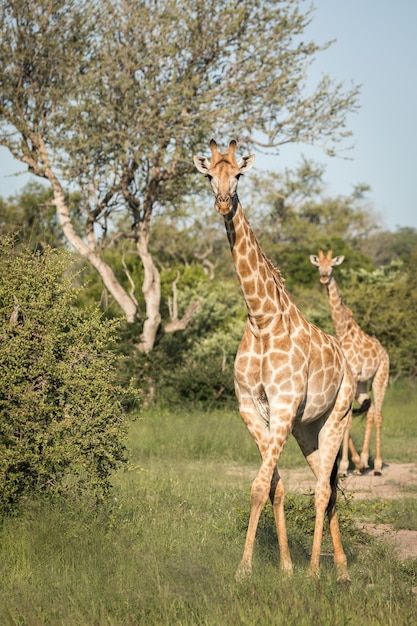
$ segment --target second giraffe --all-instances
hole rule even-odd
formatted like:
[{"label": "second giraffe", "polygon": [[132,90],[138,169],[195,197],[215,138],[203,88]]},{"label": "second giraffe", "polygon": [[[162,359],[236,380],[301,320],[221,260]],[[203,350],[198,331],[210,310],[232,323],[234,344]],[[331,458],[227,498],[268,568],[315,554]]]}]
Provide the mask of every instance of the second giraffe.
[{"label": "second giraffe", "polygon": [[[360,458],[349,435],[349,430],[346,434],[340,468],[341,473],[347,473],[349,463],[348,458],[348,443],[351,450],[352,460],[357,471],[364,471],[369,468],[369,450],[372,428],[375,423],[376,439],[376,451],[374,463],[374,475],[380,475],[382,471],[381,442],[382,407],[389,376],[389,359],[388,354],[377,339],[366,334],[353,318],[352,311],[344,304],[333,275],[333,267],[342,264],[344,256],[332,257],[332,251],[328,250],[326,256],[321,249],[317,256],[310,254],[310,262],[318,267],[320,274],[320,282],[327,286],[331,312],[334,328],[357,384],[356,397],[361,406],[367,408],[366,423],[363,445]],[[370,381],[372,386],[373,401],[371,401],[367,386]]]}]

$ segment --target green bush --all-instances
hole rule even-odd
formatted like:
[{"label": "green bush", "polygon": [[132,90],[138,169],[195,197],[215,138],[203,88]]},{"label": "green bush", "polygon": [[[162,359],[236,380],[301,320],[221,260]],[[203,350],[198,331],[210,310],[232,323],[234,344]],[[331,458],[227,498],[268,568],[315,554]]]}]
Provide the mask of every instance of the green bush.
[{"label": "green bush", "polygon": [[13,248],[13,240],[9,237],[0,241],[0,369],[2,373],[2,386],[0,394],[0,505],[4,513],[14,511],[23,497],[36,493],[73,495],[77,492],[86,492],[101,498],[109,489],[109,474],[126,460],[125,442],[127,421],[122,404],[130,392],[122,387],[117,378],[116,358],[111,350],[116,334],[116,322],[103,321],[97,308],[84,309],[77,306],[77,293],[71,282],[72,259],[70,253],[48,250],[35,255],[26,249],[18,255]]}]

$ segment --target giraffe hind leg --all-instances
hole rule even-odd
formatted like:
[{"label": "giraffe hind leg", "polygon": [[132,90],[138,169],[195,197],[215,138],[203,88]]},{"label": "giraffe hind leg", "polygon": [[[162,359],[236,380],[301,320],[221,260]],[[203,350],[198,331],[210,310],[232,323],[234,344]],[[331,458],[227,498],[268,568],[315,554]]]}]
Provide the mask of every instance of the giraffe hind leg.
[{"label": "giraffe hind leg", "polygon": [[338,518],[336,508],[338,477],[338,460],[336,457],[330,478],[331,493],[326,511],[328,518],[334,553],[334,561],[337,573],[337,580],[340,582],[351,582],[348,572],[347,565],[347,560],[342,543]]},{"label": "giraffe hind leg", "polygon": [[[316,515],[313,544],[309,573],[318,578],[324,521],[326,513],[329,521],[334,553],[334,560],[337,572],[337,578],[341,581],[348,581],[347,559],[343,548],[338,519],[335,507],[337,492],[338,452],[345,428],[345,424],[339,422],[336,426],[337,432],[333,442],[329,442],[329,446],[324,457],[322,448],[323,444],[319,447],[319,439],[326,440],[326,425],[322,427],[318,422],[307,425],[298,425],[294,428],[293,433],[307,461],[317,480],[315,495],[315,501]],[[349,415],[346,419],[351,419]]]},{"label": "giraffe hind leg", "polygon": [[360,457],[357,451],[352,438],[350,434],[352,423],[352,419],[350,415],[349,421],[344,434],[343,440],[342,453],[342,457],[340,462],[339,473],[343,476],[347,476],[349,465],[349,456],[348,454],[350,450],[351,455],[351,459],[355,466],[355,472],[360,472],[361,466],[360,461]]},{"label": "giraffe hind leg", "polygon": [[375,425],[375,448],[376,446],[374,465],[374,475],[381,475],[383,463],[381,452],[381,439],[382,417],[382,407],[383,403],[389,376],[389,359],[388,354],[384,351],[380,366],[377,371],[372,384],[374,405],[373,422]]}]

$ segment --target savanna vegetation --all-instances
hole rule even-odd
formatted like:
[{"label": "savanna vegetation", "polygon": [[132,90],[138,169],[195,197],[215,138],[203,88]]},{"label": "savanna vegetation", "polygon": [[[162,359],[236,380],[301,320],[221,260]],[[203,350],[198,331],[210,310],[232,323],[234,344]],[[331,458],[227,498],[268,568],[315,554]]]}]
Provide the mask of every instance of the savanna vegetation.
[{"label": "savanna vegetation", "polygon": [[[5,0],[0,3],[0,142],[36,177],[15,196],[0,199],[0,507],[0,622],[9,625],[71,624],[344,624],[359,620],[364,624],[411,624],[415,612],[416,560],[400,563],[387,545],[364,537],[353,524],[356,519],[393,521],[410,528],[416,513],[415,493],[392,502],[380,501],[366,505],[341,497],[342,530],[353,584],[348,588],[337,586],[332,565],[324,558],[321,581],[305,580],[313,521],[311,495],[287,494],[288,530],[296,574],[291,580],[281,578],[271,509],[266,506],[259,529],[252,580],[237,586],[233,577],[243,546],[248,514],[250,477],[259,462],[257,450],[238,415],[233,386],[233,362],[246,315],[222,225],[192,164],[192,153],[206,153],[210,136],[239,139],[239,150],[280,150],[285,161],[285,142],[319,143],[331,154],[345,143],[347,117],[357,106],[358,88],[347,89],[326,77],[312,91],[307,89],[308,66],[326,45],[307,42],[302,35],[314,12],[302,0],[225,2],[42,0]],[[384,231],[367,199],[368,186],[359,183],[348,197],[327,195],[323,167],[303,160],[295,170],[252,173],[238,185],[242,203],[264,251],[282,272],[298,306],[310,320],[332,333],[328,301],[308,256],[322,249],[346,256],[337,280],[345,299],[364,331],[377,336],[390,354],[391,369],[382,430],[384,460],[414,462],[417,358],[417,326],[412,318],[417,306],[417,231],[412,228]],[[306,463],[292,440],[282,457],[282,467],[295,468]],[[363,421],[355,421],[353,434],[362,440]]]},{"label": "savanna vegetation", "polygon": [[[266,623],[283,624],[345,624],[360,615],[363,624],[408,624],[413,618],[417,577],[416,560],[400,562],[387,544],[366,537],[355,527],[355,520],[396,523],[397,527],[414,528],[416,493],[404,491],[404,498],[363,503],[339,496],[343,537],[353,583],[347,588],[337,585],[332,562],[324,556],[320,582],[306,579],[314,518],[311,495],[287,494],[286,505],[290,546],[295,566],[293,580],[281,579],[272,510],[267,505],[259,527],[252,580],[240,586],[234,582],[234,571],[241,557],[249,511],[249,486],[259,461],[257,451],[238,414],[232,387],[232,361],[246,315],[237,282],[221,250],[223,232],[213,237],[213,247],[219,250],[213,279],[198,261],[183,265],[184,291],[199,295],[201,306],[183,332],[161,334],[151,355],[133,349],[130,326],[119,317],[94,277],[72,253],[28,236],[29,249],[21,236],[3,238],[1,269],[2,404],[1,417],[3,515],[0,530],[0,621],[5,624],[240,624]],[[415,421],[416,394],[413,369],[407,368],[403,377],[395,368],[404,361],[393,356],[393,370],[385,404],[382,436],[383,458],[388,462],[414,462],[416,452]],[[351,299],[360,288],[370,308],[373,301],[388,304],[380,292],[402,294],[397,315],[413,297],[410,259],[379,267],[369,256],[363,266],[343,275],[344,289]],[[327,297],[313,285],[294,290],[310,315],[327,324]],[[292,439],[283,453],[281,468],[295,468],[306,464]],[[362,441],[364,424],[359,420],[354,422],[354,437]],[[408,351],[398,327],[397,355]],[[19,198],[12,198],[2,204],[19,206]],[[172,297],[167,279],[166,308]],[[323,551],[332,552],[327,535]],[[168,266],[160,275],[173,276]],[[130,392],[131,378],[138,393]]]},{"label": "savanna vegetation", "polygon": [[[355,521],[396,523],[397,528],[410,528],[417,515],[416,492],[404,490],[403,497],[393,500],[357,501],[340,492],[339,509],[352,582],[350,586],[338,585],[330,556],[322,557],[320,582],[306,578],[314,519],[312,494],[287,493],[286,506],[290,547],[295,569],[292,579],[283,578],[279,572],[277,544],[272,509],[268,504],[263,512],[257,536],[252,579],[243,585],[235,583],[234,574],[241,557],[248,518],[250,484],[259,462],[255,447],[236,410],[146,409],[131,427],[129,437],[129,465],[113,476],[111,497],[99,507],[81,499],[58,501],[30,500],[18,517],[4,519],[0,531],[0,620],[2,624],[134,625],[138,624],[231,625],[273,624],[294,626],[314,623],[342,625],[359,620],[365,625],[414,623],[415,597],[411,591],[417,584],[417,560],[399,561],[388,544],[363,534],[355,525]],[[383,447],[386,460],[414,461],[416,452],[414,424],[416,393],[396,386],[389,388],[383,430]],[[290,440],[282,459],[282,468],[306,466],[294,440]],[[325,554],[331,554],[329,535],[326,531],[323,548]],[[354,434],[360,441],[362,424],[356,421]]]}]

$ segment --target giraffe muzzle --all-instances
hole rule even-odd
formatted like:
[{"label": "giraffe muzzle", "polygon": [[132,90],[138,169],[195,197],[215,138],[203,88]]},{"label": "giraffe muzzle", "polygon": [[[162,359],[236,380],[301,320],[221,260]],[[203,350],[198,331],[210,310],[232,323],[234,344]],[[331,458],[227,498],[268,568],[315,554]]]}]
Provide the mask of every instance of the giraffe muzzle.
[{"label": "giraffe muzzle", "polygon": [[226,215],[231,211],[233,204],[231,196],[229,195],[223,196],[219,195],[216,197],[215,204],[215,209],[222,215]]}]

